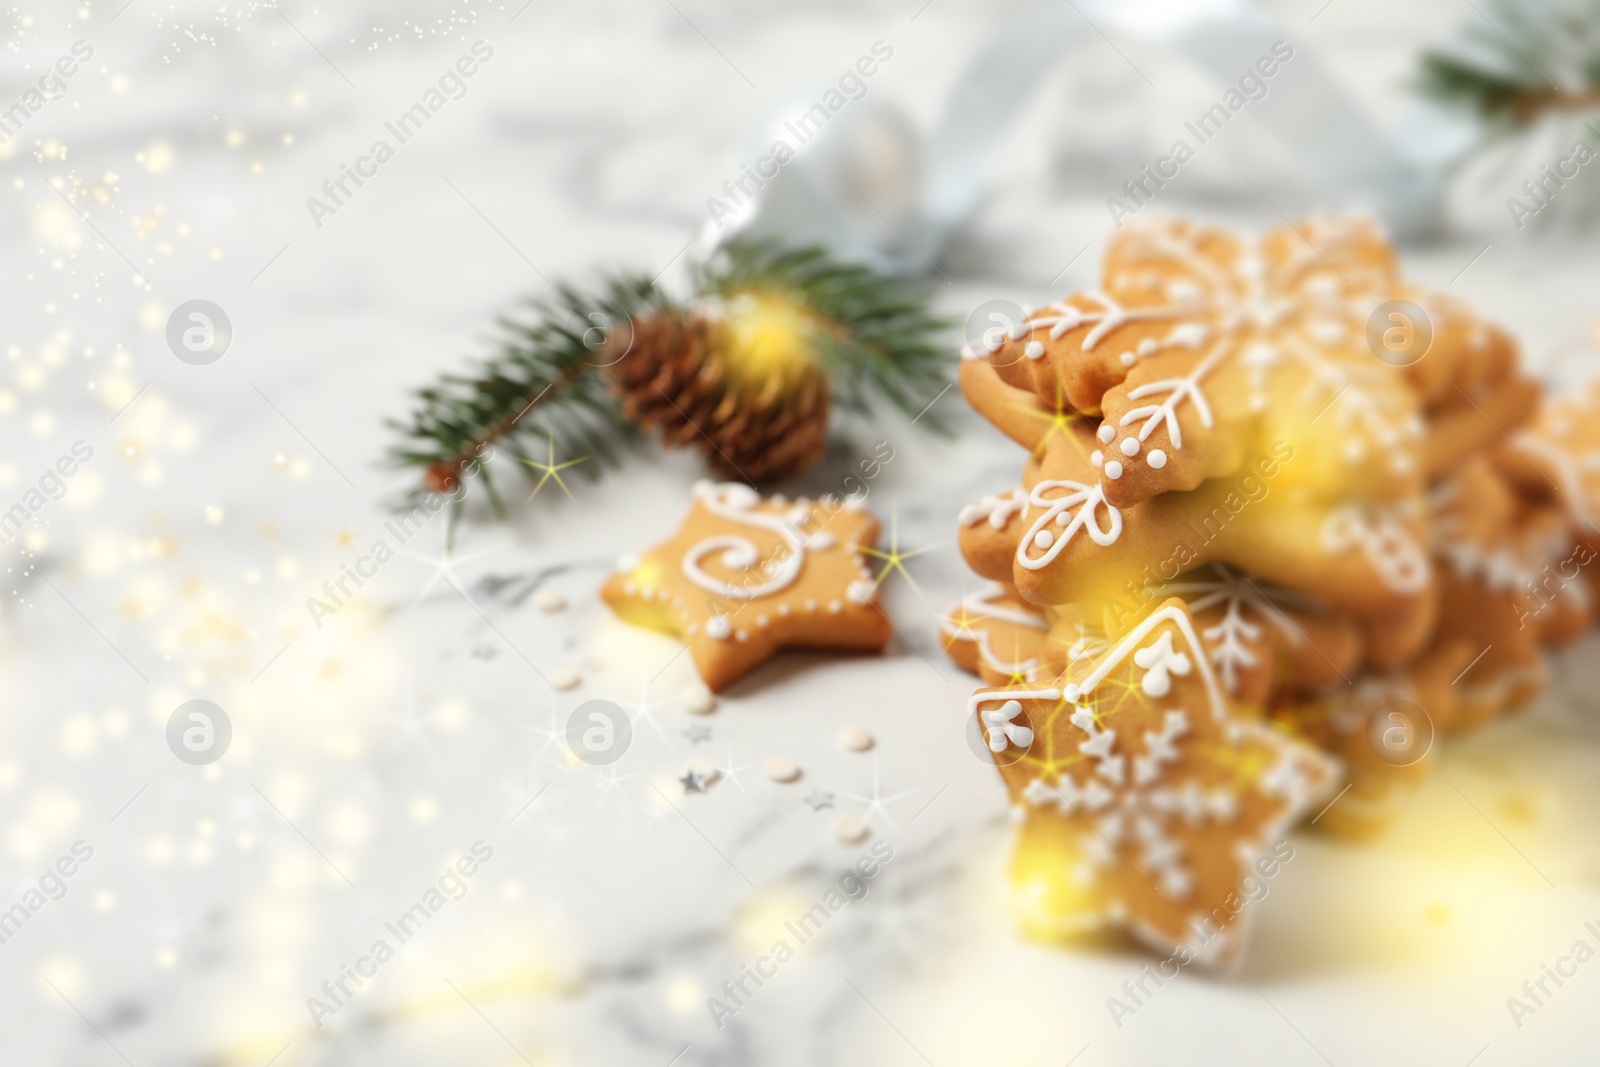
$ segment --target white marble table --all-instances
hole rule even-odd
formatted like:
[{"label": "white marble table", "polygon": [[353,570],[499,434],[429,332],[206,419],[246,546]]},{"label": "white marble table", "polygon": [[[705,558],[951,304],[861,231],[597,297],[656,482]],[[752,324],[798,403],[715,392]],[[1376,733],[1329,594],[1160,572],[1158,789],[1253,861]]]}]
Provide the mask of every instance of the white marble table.
[{"label": "white marble table", "polygon": [[[1017,939],[1002,908],[1005,808],[996,775],[962,741],[966,679],[939,655],[934,612],[969,583],[953,546],[960,505],[1015,480],[1019,454],[947,396],[959,435],[942,441],[895,420],[840,431],[897,448],[869,503],[923,554],[885,588],[899,634],[882,660],[788,655],[735,686],[706,719],[675,705],[693,674],[672,641],[621,627],[594,597],[609,561],[672,528],[699,468],[692,456],[637,457],[599,483],[547,488],[505,525],[474,508],[448,561],[434,523],[318,628],[305,604],[380,532],[397,479],[378,462],[408,390],[474,352],[494,315],[554,278],[617,263],[658,270],[680,253],[769,101],[826,80],[878,38],[897,52],[872,85],[928,121],[963,56],[997,13],[966,3],[810,5],[613,2],[349,7],[19,2],[1,21],[0,103],[14,100],[79,39],[94,55],[0,152],[0,510],[18,501],[77,440],[94,451],[3,555],[8,578],[0,628],[0,910],[21,900],[77,841],[93,853],[0,949],[0,1063],[92,1065],[717,1064],[1592,1063],[1598,966],[1585,968],[1518,1029],[1504,1003],[1600,921],[1593,639],[1562,654],[1556,691],[1528,714],[1451,745],[1408,817],[1380,842],[1356,848],[1306,834],[1261,908],[1253,952],[1235,978],[1184,975],[1118,1027],[1105,1006],[1148,960],[1121,947],[1051,949]],[[958,316],[990,295],[1029,301],[1092,282],[1107,193],[1208,90],[1191,71],[1124,38],[1153,91],[1108,47],[1073,55],[1026,117],[988,206],[947,257],[939,305]],[[1595,312],[1593,246],[1531,242],[1505,224],[1491,195],[1446,244],[1405,253],[1421,279],[1453,287],[1517,329],[1540,360],[1586,332]],[[1470,9],[1343,0],[1310,26],[1311,9],[1277,7],[1373,108],[1392,111],[1412,48]],[[1239,175],[1291,212],[1315,206],[1288,163],[1246,132],[1196,162],[1166,206],[1254,228],[1278,221]],[[719,1030],[705,1003],[868,849],[834,841],[837,815],[861,816],[894,859]],[[465,89],[318,227],[305,204],[481,38],[493,49]],[[603,771],[562,759],[566,715],[590,697],[613,698],[634,713],[634,747]],[[162,336],[171,309],[195,297],[217,302],[234,322],[233,348],[209,367],[179,363]],[[220,762],[186,766],[166,746],[168,716],[196,697],[224,707],[234,734]],[[480,841],[491,854],[403,945],[387,928]],[[396,947],[319,1031],[306,1006],[382,938]],[[734,771],[707,793],[685,796],[674,781],[694,758]],[[844,439],[795,492],[831,489],[855,454]],[[773,784],[758,766],[778,754],[802,765],[799,783]],[[854,722],[878,739],[870,753],[845,752],[833,738]],[[536,611],[527,594],[541,582],[565,594],[565,612]],[[539,676],[567,665],[582,686],[556,693]]]}]

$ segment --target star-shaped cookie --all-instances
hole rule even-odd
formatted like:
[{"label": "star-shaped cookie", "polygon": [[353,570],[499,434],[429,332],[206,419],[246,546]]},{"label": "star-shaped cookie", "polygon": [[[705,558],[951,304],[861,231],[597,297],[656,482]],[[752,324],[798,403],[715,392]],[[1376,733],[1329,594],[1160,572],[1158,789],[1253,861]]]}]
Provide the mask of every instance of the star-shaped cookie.
[{"label": "star-shaped cookie", "polygon": [[877,601],[876,584],[861,548],[874,545],[880,524],[853,499],[787,500],[781,497],[762,499],[756,491],[742,484],[700,482],[694,488],[694,503],[677,534],[641,555],[623,557],[601,591],[601,596],[624,621],[678,635],[687,642],[695,666],[708,687],[719,691],[785,646],[881,652],[892,630]]},{"label": "star-shaped cookie", "polygon": [[1175,598],[1165,601],[1097,657],[1080,661],[1050,685],[1023,685],[979,692],[970,700],[1008,787],[1020,833],[1011,871],[1026,925],[1059,933],[1113,923],[1161,951],[1182,951],[1202,962],[1223,966],[1237,957],[1258,888],[1278,872],[1280,838],[1327,795],[1339,772],[1336,763],[1313,748],[1264,723],[1237,716],[1222,691],[1185,603]]}]

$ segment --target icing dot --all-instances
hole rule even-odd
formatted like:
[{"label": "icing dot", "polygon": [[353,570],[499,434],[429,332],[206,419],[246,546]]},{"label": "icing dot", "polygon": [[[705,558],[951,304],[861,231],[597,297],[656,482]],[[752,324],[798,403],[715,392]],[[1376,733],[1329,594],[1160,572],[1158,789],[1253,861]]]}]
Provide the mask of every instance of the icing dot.
[{"label": "icing dot", "polygon": [[1120,355],[1119,360],[1124,367],[1131,367],[1137,362],[1137,355],[1132,351],[1125,351]]},{"label": "icing dot", "polygon": [[1149,454],[1147,458],[1148,465],[1153,468],[1159,469],[1165,466],[1167,461],[1167,455],[1162,449],[1154,449]]},{"label": "icing dot", "polygon": [[702,685],[696,685],[686,689],[680,697],[680,704],[686,712],[696,715],[708,715],[716,709],[716,701],[709,689]]},{"label": "icing dot", "polygon": [[1158,346],[1157,342],[1152,338],[1145,338],[1138,346],[1138,353],[1141,355],[1149,355],[1153,353],[1157,350]]},{"label": "icing dot", "polygon": [[736,632],[735,637],[737,641],[742,642],[746,641],[748,638],[748,632],[742,628]]},{"label": "icing dot", "polygon": [[817,606],[815,599],[807,599],[804,604],[804,610],[807,612],[815,612]]},{"label": "icing dot", "polygon": [[1031,341],[1025,346],[1024,355],[1029,359],[1036,360],[1042,357],[1045,351],[1043,344],[1037,341]]},{"label": "icing dot", "polygon": [[1033,544],[1038,548],[1042,550],[1046,550],[1050,548],[1054,540],[1054,535],[1047,529],[1042,529],[1037,533],[1033,539]]},{"label": "icing dot", "polygon": [[1100,450],[1096,450],[1091,453],[1090,460],[1091,464],[1098,467],[1102,464],[1104,458],[1103,454]]},{"label": "icing dot", "polygon": [[1140,452],[1141,444],[1137,438],[1131,436],[1123,439],[1120,446],[1122,453],[1126,456],[1131,457],[1136,455]]},{"label": "icing dot", "polygon": [[566,599],[560,590],[549,586],[540,586],[533,598],[535,607],[544,612],[554,612],[562,610],[568,605]]},{"label": "icing dot", "polygon": [[820,531],[809,539],[806,543],[807,547],[816,551],[822,551],[833,547],[836,542],[835,537],[826,531]]},{"label": "icing dot", "polygon": [[1076,702],[1081,695],[1081,688],[1076,684],[1070,683],[1063,687],[1063,695],[1064,699],[1070,702]]},{"label": "icing dot", "polygon": [[705,631],[708,636],[720,640],[725,640],[731,635],[732,629],[731,625],[725,616],[715,615],[706,622]]},{"label": "icing dot", "polygon": [[1119,479],[1122,475],[1123,471],[1123,467],[1121,463],[1117,461],[1111,461],[1105,464],[1104,472],[1107,477],[1113,480]]},{"label": "icing dot", "polygon": [[637,584],[631,581],[629,581],[624,583],[623,589],[626,594],[633,595],[637,592]]},{"label": "icing dot", "polygon": [[850,583],[848,594],[850,600],[857,604],[865,604],[869,602],[874,592],[873,584],[869,581],[859,580]]},{"label": "icing dot", "polygon": [[781,616],[788,616],[791,612],[790,606],[786,603],[780,603],[777,608],[777,613]]},{"label": "icing dot", "polygon": [[786,757],[774,756],[763,761],[762,768],[763,772],[770,780],[783,783],[793,782],[800,777],[801,771],[797,763],[793,760]]},{"label": "icing dot", "polygon": [[765,614],[757,616],[756,623],[759,628],[764,628],[768,626],[769,620]]},{"label": "icing dot", "polygon": [[1115,436],[1115,428],[1109,423],[1103,422],[1097,431],[1097,437],[1103,443],[1110,443]]},{"label": "icing dot", "polygon": [[842,604],[840,600],[836,599],[830,601],[828,608],[829,613],[834,614],[839,614],[842,610]]}]

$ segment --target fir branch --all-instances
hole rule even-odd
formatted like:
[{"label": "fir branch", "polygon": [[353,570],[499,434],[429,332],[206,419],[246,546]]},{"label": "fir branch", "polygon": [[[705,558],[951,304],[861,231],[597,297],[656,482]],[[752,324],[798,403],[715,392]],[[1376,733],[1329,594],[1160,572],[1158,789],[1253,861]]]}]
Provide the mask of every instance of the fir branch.
[{"label": "fir branch", "polygon": [[[876,394],[907,415],[914,418],[947,386],[950,362],[948,346],[936,340],[951,324],[928,311],[928,298],[900,281],[859,265],[839,262],[820,248],[784,249],[770,242],[733,244],[695,273],[697,290],[726,298],[742,292],[763,291],[783,294],[824,320],[828,328],[819,333],[819,358],[832,382],[835,402],[858,412],[869,412]],[[926,420],[934,429],[946,429],[940,417],[931,413]]]},{"label": "fir branch", "polygon": [[786,297],[817,323],[815,355],[839,404],[866,412],[879,397],[914,417],[947,387],[950,358],[936,336],[949,325],[929,313],[926,296],[865,267],[837,262],[821,249],[784,250],[769,244],[731,245],[693,270],[694,294],[687,302],[673,302],[647,277],[626,274],[609,278],[593,298],[570,285],[559,285],[552,299],[530,301],[525,315],[500,321],[496,352],[471,374],[449,374],[419,392],[410,420],[388,420],[400,438],[386,456],[391,466],[423,470],[423,483],[406,498],[413,502],[426,491],[452,493],[468,475],[477,475],[497,516],[506,512],[486,459],[491,448],[504,449],[521,462],[531,482],[547,470],[546,441],[561,459],[593,458],[581,465],[583,474],[594,479],[638,433],[623,415],[600,368],[605,362],[604,344],[612,325],[643,323],[663,312],[693,316],[698,302],[750,293]]},{"label": "fir branch", "polygon": [[1526,126],[1552,112],[1600,108],[1600,0],[1486,0],[1482,9],[1470,16],[1451,44],[1422,54],[1417,89],[1424,96],[1442,105],[1476,114],[1490,137]]},{"label": "fir branch", "polygon": [[[427,490],[451,492],[465,469],[498,445],[522,462],[530,482],[538,477],[530,447],[549,444],[564,456],[593,455],[584,473],[595,478],[601,465],[617,459],[619,439],[625,443],[632,432],[612,404],[603,381],[594,373],[607,326],[664,303],[664,297],[648,278],[618,275],[604,283],[599,297],[589,297],[569,285],[560,285],[552,299],[530,301],[525,315],[500,320],[496,353],[471,375],[447,374],[437,384],[418,390],[416,407],[409,421],[388,420],[401,437],[387,455],[391,466],[425,469],[428,483],[407,497],[411,500]],[[497,513],[504,511],[485,466],[485,488]]]}]

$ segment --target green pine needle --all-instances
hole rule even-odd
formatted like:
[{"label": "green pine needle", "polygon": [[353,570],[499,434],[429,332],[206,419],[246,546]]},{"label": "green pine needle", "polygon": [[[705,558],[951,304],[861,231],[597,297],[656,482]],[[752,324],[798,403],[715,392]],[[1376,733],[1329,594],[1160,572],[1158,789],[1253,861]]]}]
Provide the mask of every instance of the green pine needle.
[{"label": "green pine needle", "polygon": [[1485,0],[1449,45],[1423,53],[1416,87],[1422,95],[1442,105],[1474,114],[1483,124],[1488,138],[1525,126],[1552,111],[1600,107],[1600,0]]}]

